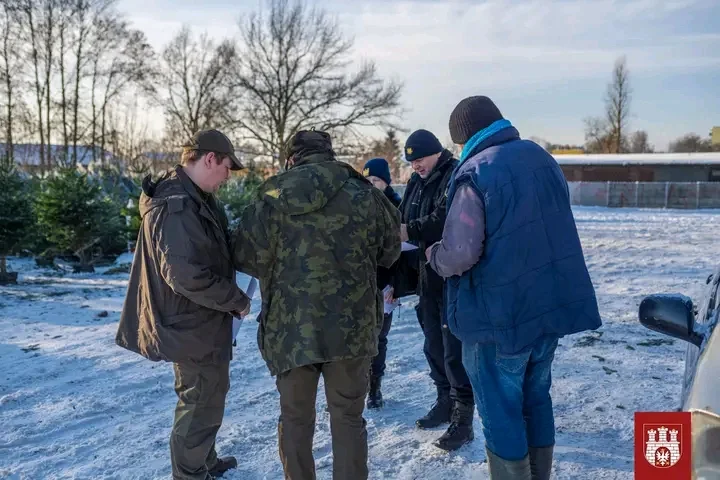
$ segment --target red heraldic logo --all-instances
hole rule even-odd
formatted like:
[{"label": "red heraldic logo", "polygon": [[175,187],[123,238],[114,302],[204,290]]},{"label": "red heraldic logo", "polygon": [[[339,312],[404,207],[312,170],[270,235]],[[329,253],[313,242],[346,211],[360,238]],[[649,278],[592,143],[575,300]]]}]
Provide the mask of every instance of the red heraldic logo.
[{"label": "red heraldic logo", "polygon": [[634,456],[635,464],[635,480],[691,480],[691,414],[687,412],[635,412],[635,452]]}]

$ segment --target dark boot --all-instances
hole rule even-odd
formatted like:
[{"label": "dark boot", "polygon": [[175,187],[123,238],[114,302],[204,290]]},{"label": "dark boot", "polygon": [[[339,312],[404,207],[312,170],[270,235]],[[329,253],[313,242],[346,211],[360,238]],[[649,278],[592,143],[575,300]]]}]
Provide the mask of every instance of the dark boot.
[{"label": "dark boot", "polygon": [[222,477],[224,473],[231,469],[237,468],[238,463],[235,457],[229,456],[228,457],[218,458],[215,465],[208,469],[208,473],[214,478]]},{"label": "dark boot", "polygon": [[529,456],[528,454],[521,460],[514,461],[506,460],[495,455],[486,448],[486,452],[490,476],[490,480],[531,480],[531,474]]},{"label": "dark boot", "polygon": [[474,440],[473,420],[474,412],[474,405],[463,404],[459,402],[455,402],[452,414],[450,426],[447,430],[433,445],[445,451],[453,451]]},{"label": "dark boot", "polygon": [[449,395],[441,395],[437,400],[428,413],[423,417],[417,420],[416,423],[417,427],[423,429],[431,429],[450,422],[453,405]]},{"label": "dark boot", "polygon": [[381,390],[381,377],[376,376],[372,376],[370,380],[370,389],[368,394],[367,403],[367,409],[375,409],[382,408],[384,404],[383,398]]},{"label": "dark boot", "polygon": [[549,480],[552,468],[553,454],[553,445],[548,447],[537,448],[531,447],[529,449],[530,465],[531,468],[532,480]]}]

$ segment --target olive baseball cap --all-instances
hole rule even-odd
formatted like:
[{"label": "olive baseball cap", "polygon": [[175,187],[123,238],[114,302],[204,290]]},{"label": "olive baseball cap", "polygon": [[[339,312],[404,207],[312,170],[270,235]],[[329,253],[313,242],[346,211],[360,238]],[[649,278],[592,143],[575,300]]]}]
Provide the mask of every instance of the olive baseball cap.
[{"label": "olive baseball cap", "polygon": [[184,144],[183,148],[217,153],[226,155],[232,160],[233,164],[232,170],[237,170],[245,168],[235,154],[234,146],[228,137],[221,132],[215,129],[197,131],[189,141]]}]

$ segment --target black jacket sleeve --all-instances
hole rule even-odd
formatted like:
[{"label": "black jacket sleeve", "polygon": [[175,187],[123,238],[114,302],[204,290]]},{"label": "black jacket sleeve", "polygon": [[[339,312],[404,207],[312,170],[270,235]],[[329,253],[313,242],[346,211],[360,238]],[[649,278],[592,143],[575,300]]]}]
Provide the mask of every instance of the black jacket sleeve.
[{"label": "black jacket sleeve", "polygon": [[418,242],[433,243],[442,237],[444,225],[447,214],[447,199],[444,188],[434,200],[433,210],[427,215],[409,222],[407,226],[408,237],[410,241]]}]

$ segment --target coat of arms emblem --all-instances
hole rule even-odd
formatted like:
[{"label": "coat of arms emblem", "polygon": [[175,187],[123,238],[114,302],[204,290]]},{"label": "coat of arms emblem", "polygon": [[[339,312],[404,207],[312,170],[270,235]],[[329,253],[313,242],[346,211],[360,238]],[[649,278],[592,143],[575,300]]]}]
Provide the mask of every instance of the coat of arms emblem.
[{"label": "coat of arms emblem", "polygon": [[682,425],[652,425],[644,424],[645,447],[644,450],[646,459],[652,467],[663,468],[668,468],[677,464],[681,457],[681,451]]}]

